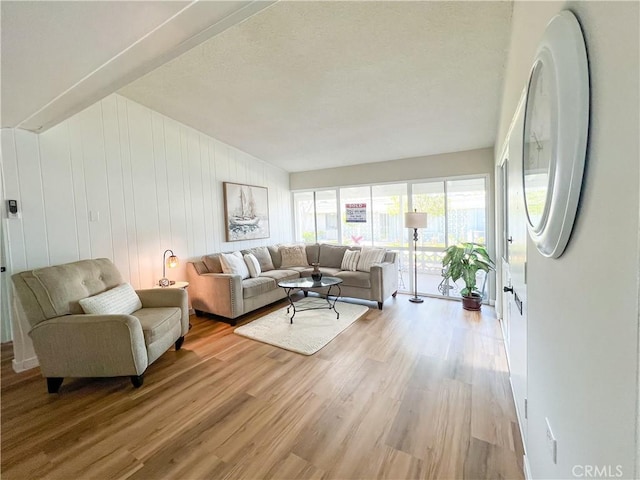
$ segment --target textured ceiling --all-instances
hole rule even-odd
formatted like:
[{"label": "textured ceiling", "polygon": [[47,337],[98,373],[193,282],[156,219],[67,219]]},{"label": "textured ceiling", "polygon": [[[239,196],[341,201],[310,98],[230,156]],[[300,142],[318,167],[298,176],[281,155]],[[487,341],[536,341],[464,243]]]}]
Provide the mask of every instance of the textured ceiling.
[{"label": "textured ceiling", "polygon": [[194,48],[121,89],[119,93],[291,172],[434,154],[492,146],[495,139],[504,66],[510,36],[511,2],[427,2],[280,2]]},{"label": "textured ceiling", "polygon": [[258,11],[269,6],[270,2],[255,2],[239,0],[219,2],[169,1],[4,1],[0,2],[1,14],[1,73],[2,127],[18,127],[35,131],[41,131],[61,121],[210,37],[243,20]]}]

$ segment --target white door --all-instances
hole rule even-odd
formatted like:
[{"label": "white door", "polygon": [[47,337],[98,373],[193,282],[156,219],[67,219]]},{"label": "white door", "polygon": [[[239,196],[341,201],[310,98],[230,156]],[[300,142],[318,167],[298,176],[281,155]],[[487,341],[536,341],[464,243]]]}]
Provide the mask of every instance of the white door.
[{"label": "white door", "polygon": [[511,381],[522,434],[526,442],[527,435],[526,407],[527,391],[527,299],[526,278],[527,222],[523,196],[522,169],[522,134],[522,109],[519,109],[508,141],[507,156],[508,170],[505,212],[506,216],[505,243],[507,247],[506,262],[511,284],[504,282],[505,289],[504,306],[505,313],[508,317],[508,352],[511,375]]},{"label": "white door", "polygon": [[[6,213],[5,211],[6,205],[0,205],[0,282],[0,342],[6,342],[12,340],[10,319],[9,312],[9,299],[8,295],[9,279],[9,274],[6,270],[5,241],[5,223]],[[2,168],[2,163],[0,160],[0,202],[5,202],[4,195],[4,190]]]},{"label": "white door", "polygon": [[504,340],[506,345],[507,359],[509,354],[510,332],[510,316],[508,292],[504,287],[511,288],[511,278],[508,260],[509,249],[508,234],[508,159],[504,158],[498,170],[499,178],[499,190],[500,198],[498,203],[500,210],[500,214],[498,217],[501,228],[498,238],[498,249],[501,253],[499,262],[500,268],[501,290],[497,295],[501,295],[499,304],[500,308],[500,317]]}]

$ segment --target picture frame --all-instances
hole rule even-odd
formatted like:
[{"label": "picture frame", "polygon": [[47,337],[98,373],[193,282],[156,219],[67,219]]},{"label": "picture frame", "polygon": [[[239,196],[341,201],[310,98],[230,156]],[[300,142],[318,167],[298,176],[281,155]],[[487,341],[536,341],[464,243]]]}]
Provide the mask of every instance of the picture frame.
[{"label": "picture frame", "polygon": [[226,242],[270,238],[269,225],[268,191],[266,187],[228,182],[223,182],[224,205]]}]

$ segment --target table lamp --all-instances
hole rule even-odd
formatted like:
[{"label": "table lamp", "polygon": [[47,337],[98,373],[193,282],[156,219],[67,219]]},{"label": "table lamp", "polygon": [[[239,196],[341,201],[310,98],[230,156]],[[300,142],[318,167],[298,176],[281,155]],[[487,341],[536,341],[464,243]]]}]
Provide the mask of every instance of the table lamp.
[{"label": "table lamp", "polygon": [[[171,281],[166,278],[166,267],[168,264],[169,268],[175,268],[178,264],[178,258],[174,254],[172,250],[168,249],[163,253],[163,277],[159,280],[158,285],[162,287],[167,287],[171,285],[175,284],[175,281]],[[167,259],[167,253],[170,253],[170,255]]]}]

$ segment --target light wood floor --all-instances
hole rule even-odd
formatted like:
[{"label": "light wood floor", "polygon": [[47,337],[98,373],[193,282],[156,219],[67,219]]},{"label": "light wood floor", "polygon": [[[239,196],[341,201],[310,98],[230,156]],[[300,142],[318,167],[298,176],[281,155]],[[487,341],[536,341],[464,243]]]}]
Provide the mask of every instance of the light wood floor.
[{"label": "light wood floor", "polygon": [[[522,452],[499,325],[491,308],[484,306],[482,314],[463,311],[459,302],[427,298],[423,304],[410,303],[406,295],[387,301],[383,311],[373,309],[314,356],[307,357],[234,335],[230,326],[210,319],[191,318],[193,326],[180,352],[169,351],[146,370],[144,387],[134,390],[128,378],[66,379],[59,394],[49,395],[37,369],[16,375],[11,369],[11,344],[2,345],[1,382],[1,473],[3,480],[47,478],[70,479],[270,479],[411,479],[415,478],[466,479],[523,478],[521,466]],[[284,305],[284,301],[249,315],[244,322]]]}]

